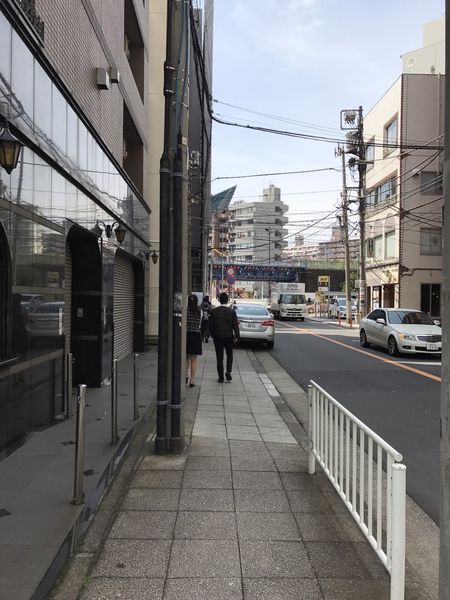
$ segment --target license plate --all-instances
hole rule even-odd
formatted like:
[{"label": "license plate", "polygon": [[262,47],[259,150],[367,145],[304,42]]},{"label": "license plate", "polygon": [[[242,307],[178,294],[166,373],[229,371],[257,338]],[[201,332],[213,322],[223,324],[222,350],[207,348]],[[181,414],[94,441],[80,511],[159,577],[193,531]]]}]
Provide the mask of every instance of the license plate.
[{"label": "license plate", "polygon": [[247,322],[246,327],[250,329],[255,329],[259,328],[259,324],[257,323],[248,323]]},{"label": "license plate", "polygon": [[434,350],[439,350],[439,344],[433,343],[427,343],[427,350],[431,351]]}]

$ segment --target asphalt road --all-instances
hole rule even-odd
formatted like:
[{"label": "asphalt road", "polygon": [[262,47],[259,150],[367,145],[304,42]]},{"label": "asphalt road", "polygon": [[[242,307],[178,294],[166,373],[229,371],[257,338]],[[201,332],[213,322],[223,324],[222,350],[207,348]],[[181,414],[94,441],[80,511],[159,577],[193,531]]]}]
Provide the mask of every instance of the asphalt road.
[{"label": "asphalt road", "polygon": [[273,355],[284,369],[304,388],[313,380],[340,402],[402,454],[407,468],[407,492],[414,500],[435,522],[439,523],[439,428],[440,406],[440,360],[436,357],[424,357],[420,356],[392,358],[382,349],[360,349],[357,329],[351,331],[342,329],[332,324],[307,321],[304,323],[290,322],[277,323],[276,341]]}]

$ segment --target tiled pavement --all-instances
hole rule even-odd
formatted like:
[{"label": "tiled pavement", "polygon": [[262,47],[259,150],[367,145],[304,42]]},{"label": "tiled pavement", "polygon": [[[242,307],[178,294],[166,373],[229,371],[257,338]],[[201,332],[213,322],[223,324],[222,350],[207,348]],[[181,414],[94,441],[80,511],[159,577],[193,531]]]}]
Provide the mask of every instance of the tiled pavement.
[{"label": "tiled pavement", "polygon": [[[188,392],[187,406],[195,416],[185,452],[180,456],[143,455],[137,463],[133,476],[98,555],[81,598],[85,600],[125,599],[130,600],[379,600],[389,599],[389,580],[383,568],[323,474],[308,476],[305,449],[297,442],[277,408],[281,400],[276,389],[260,368],[252,351],[237,350],[232,383],[216,383],[213,349],[211,344],[201,362],[197,386]],[[427,598],[412,583],[407,597],[416,600]]]}]

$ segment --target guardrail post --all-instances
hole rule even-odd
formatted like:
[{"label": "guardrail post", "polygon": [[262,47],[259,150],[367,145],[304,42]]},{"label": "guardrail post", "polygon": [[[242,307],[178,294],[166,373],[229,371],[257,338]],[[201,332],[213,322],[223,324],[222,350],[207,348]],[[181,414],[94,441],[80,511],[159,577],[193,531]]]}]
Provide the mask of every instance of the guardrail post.
[{"label": "guardrail post", "polygon": [[68,420],[72,415],[72,399],[73,377],[73,357],[72,353],[66,353],[66,361],[65,368],[66,372],[65,389],[65,415]]},{"label": "guardrail post", "polygon": [[315,474],[315,456],[313,451],[314,443],[314,417],[313,394],[313,389],[312,385],[308,385],[308,429],[309,441],[308,464],[308,474]]},{"label": "guardrail post", "polygon": [[118,435],[117,409],[118,395],[118,359],[113,359],[112,371],[111,394],[111,444],[117,444],[119,438]]},{"label": "guardrail post", "polygon": [[72,503],[75,505],[81,505],[84,501],[83,481],[84,459],[85,437],[85,424],[84,420],[85,402],[86,385],[82,384],[79,387],[79,391],[77,399],[76,425],[75,458],[74,491]]},{"label": "guardrail post", "polygon": [[139,367],[138,362],[139,354],[135,352],[134,356],[134,360],[133,365],[134,369],[133,371],[134,375],[133,396],[133,420],[139,420],[138,397],[138,369]]},{"label": "guardrail post", "polygon": [[394,464],[392,466],[392,487],[391,491],[392,515],[392,520],[391,563],[391,579],[390,600],[404,600],[405,572],[405,523],[406,501],[406,466],[402,464]]}]

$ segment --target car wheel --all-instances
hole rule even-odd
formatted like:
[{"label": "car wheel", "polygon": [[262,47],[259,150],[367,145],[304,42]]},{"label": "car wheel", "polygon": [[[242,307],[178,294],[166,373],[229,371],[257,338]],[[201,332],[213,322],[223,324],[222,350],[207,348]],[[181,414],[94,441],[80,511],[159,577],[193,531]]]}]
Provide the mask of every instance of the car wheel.
[{"label": "car wheel", "polygon": [[388,351],[390,356],[397,356],[398,354],[398,349],[396,341],[394,337],[390,336],[388,340]]},{"label": "car wheel", "polygon": [[302,316],[300,319],[301,322],[304,322],[305,320],[304,316],[303,318]]},{"label": "car wheel", "polygon": [[370,346],[370,344],[368,343],[366,334],[364,330],[361,330],[360,333],[360,346],[366,348]]},{"label": "car wheel", "polygon": [[274,346],[274,342],[272,341],[268,341],[266,344],[268,349],[272,349]]}]

